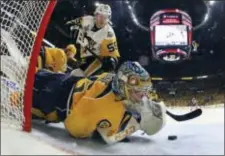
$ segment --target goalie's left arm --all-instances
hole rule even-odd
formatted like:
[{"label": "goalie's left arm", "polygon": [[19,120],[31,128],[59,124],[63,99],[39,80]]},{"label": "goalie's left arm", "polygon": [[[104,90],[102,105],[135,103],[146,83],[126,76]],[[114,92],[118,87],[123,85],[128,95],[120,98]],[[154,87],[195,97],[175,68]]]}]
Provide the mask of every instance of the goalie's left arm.
[{"label": "goalie's left arm", "polygon": [[97,128],[97,130],[102,137],[105,142],[109,144],[112,144],[120,141],[131,135],[138,130],[143,130],[146,134],[151,135],[153,135],[157,133],[164,127],[166,120],[166,109],[164,104],[155,102],[148,99],[144,99],[143,102],[137,111],[138,112],[126,112],[122,120],[121,121],[120,128],[118,132],[110,134],[108,130],[108,129]]},{"label": "goalie's left arm", "polygon": [[110,128],[105,128],[97,127],[97,130],[100,135],[104,141],[108,144],[112,144],[120,141],[131,135],[138,130],[140,130],[140,126],[137,119],[128,112],[127,111],[124,115],[123,119],[121,121],[120,126],[118,131],[116,132],[111,131]]}]

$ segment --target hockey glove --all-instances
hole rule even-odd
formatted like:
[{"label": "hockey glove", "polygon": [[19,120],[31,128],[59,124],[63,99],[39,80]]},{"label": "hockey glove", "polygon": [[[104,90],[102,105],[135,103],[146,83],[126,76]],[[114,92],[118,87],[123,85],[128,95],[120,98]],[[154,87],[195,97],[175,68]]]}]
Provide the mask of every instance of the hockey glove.
[{"label": "hockey glove", "polygon": [[166,122],[166,108],[164,104],[162,103],[158,103],[150,100],[146,98],[144,98],[142,104],[141,108],[140,106],[140,111],[141,117],[140,126],[141,130],[145,131],[148,135],[153,135],[159,132],[164,126]]},{"label": "hockey glove", "polygon": [[118,60],[112,57],[108,57],[110,56],[106,57],[103,57],[102,62],[102,69],[106,72],[115,71],[118,63]]},{"label": "hockey glove", "polygon": [[76,39],[80,28],[82,28],[82,18],[77,18],[73,20],[67,22],[66,25],[69,26],[70,37],[73,39]]}]

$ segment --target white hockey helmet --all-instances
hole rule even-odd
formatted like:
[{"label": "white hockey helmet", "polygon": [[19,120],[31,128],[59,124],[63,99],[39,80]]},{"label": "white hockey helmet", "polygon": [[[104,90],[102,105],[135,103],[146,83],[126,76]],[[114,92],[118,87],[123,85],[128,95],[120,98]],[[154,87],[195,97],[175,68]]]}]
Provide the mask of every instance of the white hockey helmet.
[{"label": "white hockey helmet", "polygon": [[98,14],[102,14],[107,17],[108,21],[112,20],[111,19],[112,11],[111,12],[111,7],[109,5],[105,4],[99,4],[96,8],[94,14],[94,15]]}]

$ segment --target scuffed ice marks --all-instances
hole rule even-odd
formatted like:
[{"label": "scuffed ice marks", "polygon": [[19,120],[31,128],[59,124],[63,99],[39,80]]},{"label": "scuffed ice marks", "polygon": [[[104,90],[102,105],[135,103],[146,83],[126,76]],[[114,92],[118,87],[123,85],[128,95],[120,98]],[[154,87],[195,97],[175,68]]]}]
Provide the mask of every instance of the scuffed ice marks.
[{"label": "scuffed ice marks", "polygon": [[[46,124],[39,122],[33,122],[33,135],[42,139],[48,143],[52,144],[58,148],[66,149],[71,152],[79,153],[89,155],[147,155],[191,155],[213,155],[224,154],[224,108],[218,108],[204,108],[202,116],[198,118],[185,122],[180,123],[174,121],[168,117],[167,120],[167,124],[163,130],[155,135],[151,137],[145,134],[143,135],[143,131],[138,131],[129,138],[131,142],[121,142],[111,146],[102,144],[89,139],[75,139],[70,136],[64,129],[62,124]],[[189,108],[175,108],[171,111],[182,113],[188,112]],[[177,135],[179,139],[172,141],[168,141],[168,135]],[[216,117],[212,118],[216,113],[217,115]]]}]

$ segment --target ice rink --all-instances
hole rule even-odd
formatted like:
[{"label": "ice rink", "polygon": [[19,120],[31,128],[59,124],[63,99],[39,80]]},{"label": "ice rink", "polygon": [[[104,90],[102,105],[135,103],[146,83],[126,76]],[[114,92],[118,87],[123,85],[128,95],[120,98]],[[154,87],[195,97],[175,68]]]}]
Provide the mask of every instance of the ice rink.
[{"label": "ice rink", "polygon": [[[106,155],[106,154],[121,155],[179,155],[224,155],[224,105],[203,108],[203,114],[199,117],[195,119],[184,122],[176,122],[168,117],[167,124],[161,132],[151,137],[146,135],[139,131],[137,132],[130,138],[131,142],[121,143],[109,146],[90,140],[83,140],[71,138],[64,129],[62,124],[46,124],[39,122],[34,122],[32,132],[31,134],[9,130],[9,129],[2,127],[1,132],[1,154],[50,154],[54,155],[56,154],[60,155],[71,154]],[[174,113],[181,114],[190,111],[189,108],[174,108],[170,110]],[[167,139],[168,135],[176,135],[178,136],[177,140],[171,141]]]}]

